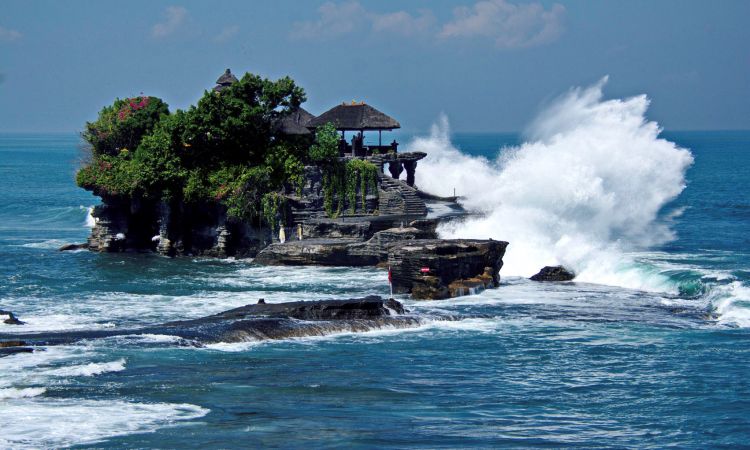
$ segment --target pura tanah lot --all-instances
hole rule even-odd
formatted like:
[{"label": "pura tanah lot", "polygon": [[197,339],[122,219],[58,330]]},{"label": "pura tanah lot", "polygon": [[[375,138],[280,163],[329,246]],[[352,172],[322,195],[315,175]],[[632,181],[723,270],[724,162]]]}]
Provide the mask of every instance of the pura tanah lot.
[{"label": "pura tanah lot", "polygon": [[747,92],[750,8],[743,2],[654,2],[499,0],[384,2],[365,0],[291,2],[97,2],[88,4],[8,0],[0,5],[0,345],[0,448],[741,448],[750,442],[750,229],[750,131],[750,104]]}]

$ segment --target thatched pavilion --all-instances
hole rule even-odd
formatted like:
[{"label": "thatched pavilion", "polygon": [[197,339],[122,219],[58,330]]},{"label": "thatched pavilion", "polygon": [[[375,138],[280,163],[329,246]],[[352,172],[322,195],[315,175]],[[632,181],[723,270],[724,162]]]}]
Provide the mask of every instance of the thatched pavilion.
[{"label": "thatched pavilion", "polygon": [[275,123],[275,130],[287,135],[310,135],[311,131],[307,126],[310,121],[316,117],[301,107],[298,107],[290,112],[280,120]]},{"label": "thatched pavilion", "polygon": [[[398,145],[395,141],[389,146],[382,146],[382,131],[389,131],[400,128],[399,122],[364,102],[352,102],[350,103],[343,103],[334,107],[307,123],[307,128],[313,129],[330,122],[342,133],[340,148],[341,154],[350,153],[354,156],[367,156],[375,151],[379,153],[387,152],[391,150],[396,151]],[[364,131],[378,131],[379,140],[378,146],[363,146]],[[360,132],[353,137],[351,145],[346,142],[345,131],[356,131]]]},{"label": "thatched pavilion", "polygon": [[219,92],[234,83],[239,81],[231,72],[229,68],[227,68],[224,74],[222,74],[216,81],[217,85],[213,89],[214,91]]}]

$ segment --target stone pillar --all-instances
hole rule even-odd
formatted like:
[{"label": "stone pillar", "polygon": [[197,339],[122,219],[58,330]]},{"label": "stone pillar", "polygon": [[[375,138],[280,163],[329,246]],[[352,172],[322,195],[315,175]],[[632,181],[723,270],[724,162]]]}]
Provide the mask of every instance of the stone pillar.
[{"label": "stone pillar", "polygon": [[158,253],[171,256],[173,253],[173,248],[171,240],[169,238],[169,226],[171,215],[171,206],[166,202],[161,202],[159,205],[159,237],[157,247]]},{"label": "stone pillar", "polygon": [[216,244],[214,248],[214,251],[217,256],[224,257],[228,256],[228,252],[229,248],[228,243],[231,233],[223,223],[216,228],[217,235]]},{"label": "stone pillar", "polygon": [[397,161],[393,161],[389,162],[389,171],[393,179],[398,179],[400,175],[403,170],[403,167],[401,161],[395,160]]},{"label": "stone pillar", "polygon": [[409,186],[413,187],[415,182],[415,170],[417,165],[417,161],[404,161],[403,164],[406,171],[407,175],[406,181]]}]

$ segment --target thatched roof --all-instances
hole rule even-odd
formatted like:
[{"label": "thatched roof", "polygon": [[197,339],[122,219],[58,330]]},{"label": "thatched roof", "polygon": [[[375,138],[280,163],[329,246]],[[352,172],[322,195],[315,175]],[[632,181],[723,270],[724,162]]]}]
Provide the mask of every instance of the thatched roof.
[{"label": "thatched roof", "polygon": [[289,135],[301,135],[310,134],[311,132],[306,126],[310,120],[314,118],[313,115],[301,107],[300,107],[290,112],[290,113],[276,123],[274,128],[282,133]]},{"label": "thatched roof", "polygon": [[215,91],[220,91],[225,88],[238,81],[238,80],[231,72],[229,68],[216,80],[217,85],[214,88]]},{"label": "thatched roof", "polygon": [[399,122],[369,105],[363,103],[344,103],[333,108],[308,122],[307,128],[315,128],[330,122],[339,130],[390,130],[400,128]]},{"label": "thatched roof", "polygon": [[238,79],[232,74],[230,69],[228,68],[227,68],[224,74],[223,74],[217,79],[216,83],[222,85],[227,84],[231,84],[238,81]]}]

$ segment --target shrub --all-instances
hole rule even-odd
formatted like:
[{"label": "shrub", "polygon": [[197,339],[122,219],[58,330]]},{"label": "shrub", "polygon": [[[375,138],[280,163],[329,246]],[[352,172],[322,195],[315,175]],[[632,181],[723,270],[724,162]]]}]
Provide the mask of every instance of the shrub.
[{"label": "shrub", "polygon": [[156,97],[141,96],[132,98],[118,99],[111,105],[103,108],[100,112],[96,121],[92,122],[87,122],[83,137],[92,147],[92,151],[95,156],[102,155],[117,156],[121,149],[134,150],[140,143],[142,138],[153,130],[157,123],[161,120],[162,116],[169,114],[168,105]]},{"label": "shrub", "polygon": [[326,124],[318,128],[316,132],[316,140],[309,150],[309,157],[313,163],[322,164],[329,164],[333,162],[339,157],[338,146],[338,134],[335,127],[332,123],[326,123]]}]

